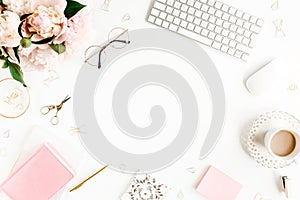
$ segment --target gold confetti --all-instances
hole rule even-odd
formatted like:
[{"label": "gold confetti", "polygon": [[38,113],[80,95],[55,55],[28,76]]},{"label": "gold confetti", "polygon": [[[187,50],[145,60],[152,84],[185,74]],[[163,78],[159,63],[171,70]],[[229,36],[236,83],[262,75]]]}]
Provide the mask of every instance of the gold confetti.
[{"label": "gold confetti", "polygon": [[273,23],[275,27],[276,33],[275,31],[275,36],[278,37],[285,37],[285,34],[282,27],[283,27],[283,20],[281,19],[276,19],[278,20],[274,20]]},{"label": "gold confetti", "polygon": [[111,0],[105,0],[103,4],[102,5],[101,9],[105,11],[109,11]]},{"label": "gold confetti", "polygon": [[178,194],[177,193],[177,197],[179,200],[183,200],[184,199],[184,195],[182,191],[180,190]]},{"label": "gold confetti", "polygon": [[51,70],[50,72],[49,70],[49,77],[44,80],[43,79],[43,84],[47,86],[47,87],[51,87],[50,86],[52,83],[54,81],[60,78],[60,77],[56,71],[55,70]]},{"label": "gold confetti", "polygon": [[194,167],[189,167],[191,168],[187,168],[186,170],[191,173],[195,173],[196,172],[196,168]]},{"label": "gold confetti", "polygon": [[279,6],[279,1],[278,0],[276,1],[271,5],[271,8],[274,12],[274,10],[278,10]]},{"label": "gold confetti", "polygon": [[11,94],[11,95],[4,98],[4,102],[10,105],[11,105],[15,104],[15,100],[20,96],[23,95],[23,90],[22,92],[19,88],[15,88],[15,89]]},{"label": "gold confetti", "polygon": [[131,17],[130,17],[129,13],[127,13],[123,16],[122,21],[123,22],[130,20]]},{"label": "gold confetti", "polygon": [[83,133],[81,129],[82,128],[77,127],[73,127],[73,126],[69,129],[69,133],[72,135],[79,134],[79,133]]},{"label": "gold confetti", "polygon": [[286,89],[289,91],[297,91],[298,89],[298,88],[297,84],[292,84]]},{"label": "gold confetti", "polygon": [[5,131],[2,135],[3,135],[3,138],[7,138],[6,139],[10,137],[10,130]]}]

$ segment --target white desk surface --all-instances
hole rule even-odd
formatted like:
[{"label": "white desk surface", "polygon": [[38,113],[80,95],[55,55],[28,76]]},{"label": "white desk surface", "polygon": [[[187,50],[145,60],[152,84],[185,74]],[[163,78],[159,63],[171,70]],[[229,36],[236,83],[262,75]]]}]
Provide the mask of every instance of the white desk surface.
[{"label": "white desk surface", "polygon": [[[243,82],[247,76],[272,59],[287,53],[296,53],[300,45],[299,13],[300,2],[296,0],[285,1],[279,0],[279,9],[274,11],[270,7],[277,0],[225,0],[224,2],[265,19],[265,25],[248,63],[242,62],[202,45],[214,62],[223,80],[227,101],[227,108],[226,119],[222,137],[213,152],[204,160],[198,160],[201,141],[196,140],[187,153],[178,161],[174,165],[154,174],[160,180],[171,187],[170,196],[172,200],[177,200],[177,195],[181,190],[186,200],[196,200],[204,199],[194,189],[196,182],[209,165],[213,165],[225,172],[243,184],[244,186],[236,199],[241,200],[253,200],[256,193],[260,192],[267,199],[278,200],[285,199],[283,193],[281,193],[279,177],[284,174],[292,178],[294,193],[292,199],[300,199],[300,193],[297,189],[300,183],[300,166],[293,165],[287,168],[275,170],[265,168],[256,163],[242,148],[240,136],[248,130],[251,123],[258,115],[267,111],[278,110],[286,111],[300,118],[300,109],[299,104],[300,96],[299,91],[281,98],[277,98],[269,96],[254,97],[246,91]],[[49,102],[58,102],[68,93],[72,97],[74,83],[83,60],[83,56],[70,59],[62,63],[56,70],[61,77],[55,81],[48,88],[41,83],[48,75],[44,73],[26,73],[26,81],[32,83],[30,88],[31,100],[31,106],[27,113],[18,119],[10,119],[0,118],[0,133],[11,130],[11,138],[7,141],[0,141],[0,147],[7,149],[7,156],[0,159],[0,183],[7,176],[19,149],[19,144],[26,135],[33,125],[37,125],[48,131],[60,140],[72,143],[76,149],[82,152],[83,156],[75,178],[67,187],[69,188],[101,167],[92,157],[88,155],[76,136],[69,133],[70,126],[75,126],[73,121],[72,102],[67,103],[60,114],[62,122],[57,126],[50,125],[49,120],[50,116],[40,117],[39,108]],[[100,6],[104,1],[99,1],[92,6],[91,14],[93,18],[92,23],[97,36],[91,43],[98,44],[104,40],[110,29],[120,26],[132,29],[155,27],[144,20],[150,4],[150,0],[112,0],[109,12],[101,11]],[[80,200],[85,199],[94,200],[98,199],[109,200],[118,199],[126,189],[132,176],[110,170],[106,170],[87,183],[83,187],[72,193],[66,190],[62,195],[61,200]],[[283,28],[286,37],[275,37],[275,29],[272,21],[283,18]],[[0,78],[9,77],[7,70],[0,70]],[[127,12],[132,18],[125,22],[120,21]],[[193,174],[186,171],[190,167],[195,167],[197,172]]]}]

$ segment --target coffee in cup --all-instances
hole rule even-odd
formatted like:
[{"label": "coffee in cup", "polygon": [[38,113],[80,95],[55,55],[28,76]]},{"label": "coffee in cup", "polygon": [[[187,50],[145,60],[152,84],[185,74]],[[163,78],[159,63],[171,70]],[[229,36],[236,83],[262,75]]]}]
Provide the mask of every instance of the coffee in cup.
[{"label": "coffee in cup", "polygon": [[265,145],[269,152],[272,156],[278,159],[282,159],[286,160],[290,159],[295,158],[299,155],[300,151],[300,137],[298,133],[294,131],[286,129],[277,129],[279,130],[272,131],[268,131],[265,136]]}]

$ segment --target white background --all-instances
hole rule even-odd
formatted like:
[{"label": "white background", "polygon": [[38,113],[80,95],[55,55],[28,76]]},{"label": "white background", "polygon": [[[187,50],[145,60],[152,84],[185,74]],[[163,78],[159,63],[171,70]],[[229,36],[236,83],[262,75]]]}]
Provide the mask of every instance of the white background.
[{"label": "white background", "polygon": [[[195,142],[183,158],[170,167],[153,175],[167,185],[171,186],[170,199],[175,200],[181,190],[185,198],[189,200],[204,199],[194,189],[196,183],[209,165],[213,165],[230,175],[244,186],[237,199],[244,200],[252,200],[258,191],[268,199],[277,200],[284,199],[280,186],[280,175],[286,175],[292,178],[294,190],[293,199],[300,199],[300,192],[296,189],[300,182],[299,166],[294,165],[280,170],[272,170],[260,166],[243,150],[240,137],[248,131],[252,121],[261,113],[274,110],[284,110],[300,118],[299,97],[299,92],[288,93],[280,97],[275,95],[254,96],[248,93],[244,86],[244,80],[253,72],[272,59],[285,54],[298,54],[300,32],[298,18],[300,20],[299,1],[293,0],[287,1],[279,0],[279,10],[273,11],[270,7],[276,0],[226,0],[224,2],[261,17],[265,19],[265,26],[250,58],[247,63],[236,60],[207,47],[202,46],[214,62],[223,80],[227,101],[227,108],[226,119],[222,137],[214,151],[204,160],[198,160],[203,136],[199,135]],[[39,112],[40,107],[47,104],[60,102],[67,94],[72,95],[77,74],[83,60],[82,56],[78,56],[61,63],[56,70],[60,77],[48,87],[41,82],[50,76],[43,72],[33,73],[26,73],[26,81],[30,84],[31,106],[27,113],[18,119],[10,119],[0,118],[0,133],[11,130],[11,137],[7,140],[0,139],[0,147],[6,149],[7,155],[0,158],[0,183],[8,175],[21,148],[19,144],[24,142],[23,138],[27,138],[31,128],[36,125],[42,128],[58,141],[67,144],[72,153],[72,159],[77,159],[81,163],[76,166],[76,176],[63,193],[61,199],[65,200],[98,199],[111,200],[118,199],[126,189],[132,176],[110,170],[106,170],[97,176],[73,193],[69,193],[67,189],[82,180],[101,167],[85,150],[80,143],[76,134],[70,134],[70,127],[74,126],[71,101],[66,104],[60,114],[61,123],[57,126],[50,125],[49,120],[50,116],[44,117]],[[106,39],[106,35],[113,27],[120,26],[131,29],[154,27],[145,21],[147,11],[151,0],[112,0],[109,13],[100,9],[102,1],[92,4],[90,13],[91,21],[95,34],[91,34],[92,44],[100,44]],[[272,21],[283,18],[283,28],[287,37],[275,37],[275,30]],[[0,78],[9,77],[7,70],[0,70]],[[130,21],[122,22],[122,18],[127,12],[131,17]],[[196,170],[195,174],[189,173],[186,169],[194,166]],[[0,194],[0,199],[5,197]]]}]

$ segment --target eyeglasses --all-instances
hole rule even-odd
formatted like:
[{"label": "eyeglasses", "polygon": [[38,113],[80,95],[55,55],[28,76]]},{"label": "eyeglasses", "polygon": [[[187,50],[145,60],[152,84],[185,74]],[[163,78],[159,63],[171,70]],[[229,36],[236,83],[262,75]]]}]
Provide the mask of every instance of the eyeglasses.
[{"label": "eyeglasses", "polygon": [[125,48],[127,44],[130,44],[128,29],[118,28],[114,28],[109,32],[108,37],[108,42],[102,46],[98,45],[93,45],[87,48],[85,52],[85,62],[92,66],[96,66],[100,69],[106,58],[106,53],[105,51],[107,47],[111,46],[112,48],[119,49]]}]

